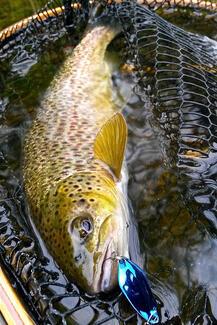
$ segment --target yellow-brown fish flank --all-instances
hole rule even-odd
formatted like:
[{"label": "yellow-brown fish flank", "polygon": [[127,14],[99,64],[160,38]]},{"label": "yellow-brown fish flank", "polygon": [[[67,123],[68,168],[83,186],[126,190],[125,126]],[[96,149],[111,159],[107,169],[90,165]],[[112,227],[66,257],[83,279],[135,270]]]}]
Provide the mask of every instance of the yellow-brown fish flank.
[{"label": "yellow-brown fish flank", "polygon": [[36,119],[27,135],[25,143],[24,179],[25,189],[35,224],[45,241],[50,251],[69,278],[75,280],[84,289],[91,293],[108,290],[115,286],[117,279],[116,275],[117,267],[115,263],[106,262],[114,249],[120,255],[128,256],[127,232],[126,221],[128,217],[127,200],[123,197],[117,185],[121,173],[127,136],[127,128],[123,117],[120,113],[116,113],[117,107],[113,100],[112,89],[111,72],[105,57],[105,52],[108,45],[117,33],[112,27],[98,26],[89,31],[73,53],[65,61],[59,73],[54,79],[41,104]]},{"label": "yellow-brown fish flank", "polygon": [[[97,27],[87,34],[72,56],[67,59],[60,73],[54,80],[41,105],[40,111],[36,120],[33,124],[29,135],[26,140],[25,155],[27,163],[25,167],[25,177],[27,193],[34,202],[34,206],[38,206],[38,201],[42,201],[38,196],[39,192],[44,194],[59,181],[77,171],[86,169],[88,161],[91,163],[91,168],[96,170],[98,163],[90,161],[93,157],[93,143],[97,132],[102,123],[111,116],[114,112],[115,107],[112,103],[112,97],[111,82],[109,78],[110,73],[104,61],[104,53],[107,45],[114,36],[115,32],[109,28],[103,27]],[[101,71],[106,71],[107,75],[102,75]],[[99,65],[93,63],[99,61]],[[102,97],[105,99],[100,103]]]}]

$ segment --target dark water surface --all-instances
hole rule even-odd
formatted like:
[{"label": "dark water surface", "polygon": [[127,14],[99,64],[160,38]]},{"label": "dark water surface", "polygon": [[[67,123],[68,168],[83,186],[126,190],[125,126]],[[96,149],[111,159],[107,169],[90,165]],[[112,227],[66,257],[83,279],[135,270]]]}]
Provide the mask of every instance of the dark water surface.
[{"label": "dark water surface", "polygon": [[[159,140],[157,127],[152,112],[152,108],[147,97],[145,107],[139,95],[137,96],[136,77],[125,72],[117,71],[113,77],[118,92],[128,103],[124,109],[129,129],[129,138],[127,150],[127,160],[130,178],[129,185],[129,194],[138,224],[141,247],[145,262],[144,267],[147,271],[161,311],[161,323],[180,324],[217,324],[217,240],[209,235],[204,229],[200,229],[190,215],[182,198],[183,190],[177,179],[176,171],[167,167],[163,143]],[[69,39],[65,36],[49,46],[40,57],[35,57],[33,61],[23,60],[21,64],[0,63],[0,210],[0,214],[4,213],[6,205],[9,213],[16,215],[20,223],[26,227],[27,211],[22,188],[22,151],[24,134],[36,114],[37,106],[44,92],[66,56],[72,49]],[[2,2],[0,12],[0,26],[4,27],[26,15],[40,5],[38,1],[24,1],[18,5],[17,1]],[[89,307],[74,314],[72,324],[93,324],[102,318],[103,304],[100,309],[95,310],[95,316]],[[180,20],[183,26],[195,32],[201,32],[216,39],[217,35],[210,26],[209,21],[200,19],[200,24],[194,16],[191,23]],[[64,305],[72,308],[72,301],[65,298]],[[112,319],[105,324],[116,324],[119,322]],[[6,18],[3,13],[3,8],[10,13]],[[110,57],[114,56],[114,48],[111,48]],[[131,324],[142,324],[141,320],[135,321]],[[42,243],[43,251],[47,254],[46,249]],[[172,14],[166,13],[172,21]],[[51,269],[54,264],[51,261]],[[134,86],[135,92],[131,91]]]}]

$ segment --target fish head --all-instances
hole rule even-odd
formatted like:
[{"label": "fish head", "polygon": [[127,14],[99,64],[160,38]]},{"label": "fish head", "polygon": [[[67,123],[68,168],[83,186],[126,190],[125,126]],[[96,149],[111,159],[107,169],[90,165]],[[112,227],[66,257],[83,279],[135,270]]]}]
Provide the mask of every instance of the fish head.
[{"label": "fish head", "polygon": [[79,174],[69,177],[59,184],[58,187],[50,198],[54,202],[49,205],[55,207],[53,211],[54,232],[56,228],[56,235],[53,236],[53,253],[66,275],[83,289],[90,294],[96,294],[102,292],[109,292],[116,288],[117,284],[117,261],[111,259],[113,252],[118,255],[129,257],[128,246],[128,214],[127,201],[119,192],[118,188],[113,180],[96,173],[87,173],[85,174]]}]

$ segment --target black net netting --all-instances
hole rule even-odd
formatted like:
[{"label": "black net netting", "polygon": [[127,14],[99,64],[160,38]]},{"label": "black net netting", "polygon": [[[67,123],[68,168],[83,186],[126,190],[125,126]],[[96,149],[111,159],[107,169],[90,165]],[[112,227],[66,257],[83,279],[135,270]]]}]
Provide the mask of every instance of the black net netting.
[{"label": "black net netting", "polygon": [[[141,76],[138,85],[138,90],[142,95],[146,91],[153,101],[154,114],[161,130],[165,148],[167,151],[168,163],[177,167],[182,177],[187,183],[187,197],[191,202],[195,200],[198,211],[200,222],[211,223],[210,229],[215,233],[217,228],[216,199],[216,164],[217,160],[216,149],[216,109],[217,99],[216,95],[217,77],[216,57],[217,53],[216,43],[206,38],[186,32],[166,22],[148,9],[130,4],[126,6],[126,17],[122,8],[117,11],[122,23],[126,28],[127,39],[131,54],[131,59]],[[145,66],[152,67],[154,71],[149,74],[143,72]],[[129,23],[129,12],[131,19]]]},{"label": "black net netting", "polygon": [[[122,27],[123,57],[133,76],[134,84],[134,99],[139,97],[140,109],[135,115],[132,124],[137,123],[138,134],[130,136],[132,152],[142,137],[158,139],[158,149],[145,147],[146,155],[152,151],[158,152],[159,171],[163,163],[170,169],[169,180],[164,185],[172,188],[171,192],[163,195],[156,204],[157,214],[151,209],[149,221],[145,223],[145,228],[154,229],[152,234],[145,237],[156,253],[164,249],[165,234],[168,230],[168,248],[178,241],[182,247],[189,246],[188,235],[196,243],[208,235],[217,236],[217,214],[216,210],[217,188],[216,183],[217,145],[217,44],[207,37],[187,32],[161,18],[155,11],[163,6],[174,8],[178,5],[182,7],[196,7],[196,13],[212,16],[216,14],[216,1],[172,1],[141,1],[142,5],[132,1],[115,2],[99,1],[102,7],[98,12],[98,21],[107,17],[114,17]],[[75,284],[69,283],[32,230],[27,217],[28,213],[22,189],[21,173],[22,153],[22,131],[17,127],[22,110],[15,117],[12,112],[7,113],[7,96],[3,96],[0,102],[1,123],[0,138],[1,185],[0,190],[0,258],[1,264],[20,293],[34,320],[39,324],[142,324],[141,320],[130,307],[120,293],[110,297],[90,297],[79,291]],[[81,35],[93,6],[86,1],[75,2],[54,0],[50,2],[40,11],[43,15],[37,15],[1,34],[0,57],[3,63],[1,91],[5,89],[5,66],[10,65],[12,73],[28,72],[37,61],[41,53],[66,34],[71,35],[73,46],[80,40],[74,35]],[[150,277],[152,288],[158,303],[162,324],[212,324],[217,323],[216,300],[216,287],[209,287],[195,280],[184,284],[176,274],[174,265],[161,263],[161,259],[156,257],[159,267],[155,269],[150,265],[149,270],[161,270],[161,277],[157,273]],[[177,303],[175,290],[169,289],[161,282],[167,282],[165,265],[169,265],[170,287],[174,281],[181,283],[183,298],[181,303]],[[129,168],[134,174],[134,184],[139,193],[143,194],[142,169],[135,169],[129,149]],[[168,212],[169,225],[164,229],[165,224],[162,209],[164,200],[174,202],[177,211],[176,218]],[[149,130],[144,121],[143,110],[149,106]],[[196,232],[194,220],[200,225],[201,235],[191,235]],[[136,210],[147,212],[147,202]],[[126,115],[131,119],[131,110],[126,108]],[[181,202],[177,201],[177,193],[181,190]],[[188,293],[182,288],[192,286],[192,290]],[[11,115],[12,123],[6,120],[7,114]],[[33,118],[28,116],[27,123]],[[139,225],[143,222],[139,216]],[[8,91],[14,92],[10,86]],[[149,197],[155,201],[154,195]],[[165,259],[169,260],[169,252]],[[152,244],[158,241],[158,246]],[[167,177],[163,173],[161,178]],[[187,279],[187,272],[183,271]],[[148,159],[145,155],[144,162]]]}]

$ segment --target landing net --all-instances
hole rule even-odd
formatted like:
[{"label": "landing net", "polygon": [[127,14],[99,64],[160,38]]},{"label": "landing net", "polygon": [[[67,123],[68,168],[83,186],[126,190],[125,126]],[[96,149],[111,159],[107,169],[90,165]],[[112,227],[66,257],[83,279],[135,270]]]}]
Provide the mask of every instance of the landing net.
[{"label": "landing net", "polygon": [[[117,20],[122,26],[126,49],[125,54],[126,62],[131,66],[138,81],[135,92],[146,105],[147,97],[153,107],[151,118],[157,136],[160,140],[164,153],[165,163],[176,171],[180,182],[184,184],[183,200],[199,224],[208,232],[215,236],[217,232],[217,188],[216,184],[217,174],[217,53],[216,43],[208,38],[187,32],[173,25],[157,15],[155,11],[163,6],[174,7],[203,8],[208,16],[216,12],[216,1],[187,0],[167,1],[144,1],[143,6],[133,1],[125,1],[120,3],[101,1],[102,9],[97,19],[110,16]],[[14,180],[13,171],[6,170],[9,158],[4,156],[5,146],[9,146],[10,142],[5,144],[5,135],[1,135],[1,163],[4,174],[1,170],[0,233],[1,263],[12,279],[23,297],[34,319],[41,324],[140,324],[140,321],[120,294],[109,299],[91,298],[80,292],[74,284],[68,282],[52,260],[45,256],[31,229],[24,212],[26,210],[22,190]],[[87,1],[73,2],[50,1],[40,12],[44,13],[31,18],[23,25],[14,26],[9,32],[1,34],[0,58],[15,67],[28,58],[33,64],[48,45],[67,33],[71,35],[82,32],[92,7]],[[180,317],[172,318],[161,314],[162,324],[180,324]],[[161,297],[157,290],[158,283],[153,279],[152,286],[159,304],[159,309],[163,308]],[[6,179],[11,185],[5,188]],[[1,101],[1,110],[5,105]],[[74,36],[74,43],[79,41]],[[64,3],[66,10],[62,9]]]}]

